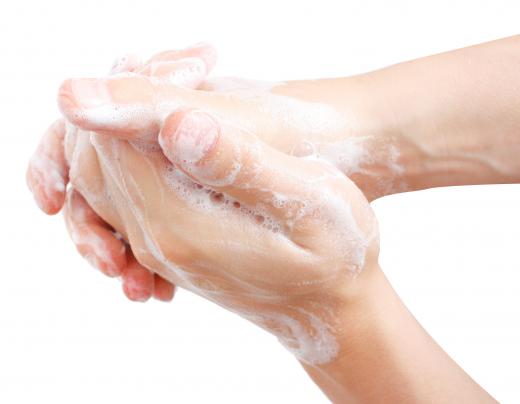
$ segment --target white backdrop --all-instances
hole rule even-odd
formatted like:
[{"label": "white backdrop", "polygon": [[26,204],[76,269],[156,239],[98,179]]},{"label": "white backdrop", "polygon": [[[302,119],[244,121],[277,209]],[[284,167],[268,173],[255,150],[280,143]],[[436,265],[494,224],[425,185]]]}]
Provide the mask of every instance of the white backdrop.
[{"label": "white backdrop", "polygon": [[[460,1],[280,1],[106,1],[6,1],[0,5],[0,96],[2,132],[0,136],[0,221],[0,403],[209,403],[314,403],[327,402],[290,355],[271,337],[242,319],[182,290],[171,304],[153,302],[138,304],[125,300],[118,283],[103,276],[82,260],[67,237],[61,217],[46,217],[35,208],[24,181],[25,165],[41,134],[58,113],[55,101],[57,87],[66,76],[92,76],[104,74],[116,56],[131,50],[146,56],[161,49],[182,47],[201,40],[210,40],[221,52],[216,74],[269,80],[342,76],[365,71],[408,59],[519,33],[520,1]],[[520,402],[520,185],[438,189],[384,198],[373,204],[380,221],[382,245],[381,265],[400,295],[427,330],[467,372],[503,403]]]}]

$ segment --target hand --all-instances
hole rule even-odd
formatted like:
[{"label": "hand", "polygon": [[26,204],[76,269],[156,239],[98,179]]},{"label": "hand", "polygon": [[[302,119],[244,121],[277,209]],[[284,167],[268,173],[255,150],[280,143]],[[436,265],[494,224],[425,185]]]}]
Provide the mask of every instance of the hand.
[{"label": "hand", "polygon": [[[92,265],[111,277],[122,276],[123,290],[128,298],[135,301],[146,301],[151,295],[160,300],[167,301],[173,299],[174,285],[138,264],[130,249],[109,224],[99,217],[78,192],[71,192],[68,196],[64,215],[68,230],[78,250]],[[66,130],[64,121],[60,119],[50,126],[30,162],[27,173],[27,181],[38,205],[46,214],[54,214],[60,211],[65,201],[65,191],[69,176],[69,163],[75,157],[70,146],[68,156],[65,155],[64,143]],[[111,68],[111,74],[126,72],[137,72],[144,75],[150,75],[159,80],[167,80],[180,86],[197,86],[215,64],[216,54],[213,48],[205,44],[200,44],[178,51],[168,51],[157,54],[143,65],[135,56],[127,55],[117,60]],[[75,144],[76,136],[85,137],[83,132],[69,123],[67,140],[69,144]],[[100,192],[98,199],[102,199],[104,195]]]},{"label": "hand", "polygon": [[[310,152],[337,164],[343,171],[352,174],[356,180],[355,170],[360,169],[360,143],[368,144],[370,137],[366,137],[344,141],[339,150],[334,150],[334,142],[330,139],[340,136],[339,130],[323,133],[317,129],[321,127],[332,128],[336,125],[331,118],[338,119],[338,114],[324,105],[315,105],[284,96],[269,95],[268,89],[274,84],[227,78],[205,80],[198,88],[220,93],[219,100],[234,99],[232,106],[227,103],[215,103],[214,109],[224,114],[231,114],[230,110],[237,111],[227,118],[237,120],[239,125],[248,124],[256,131],[261,130],[262,138],[276,145],[281,150],[300,156]],[[53,125],[32,162],[29,171],[28,179],[35,194],[36,199],[45,211],[55,213],[62,207],[68,172],[66,161],[56,149],[60,147],[65,131],[63,122]],[[142,67],[135,57],[125,57],[115,64],[111,72],[133,71],[151,79],[157,85],[164,86],[164,79],[158,84],[156,78],[168,76],[168,82],[187,87],[200,83],[203,69],[195,69],[195,79],[189,69],[197,66],[197,60],[205,60],[208,72],[214,63],[215,55],[213,48],[205,46],[198,46],[182,51],[171,51],[158,54]],[[77,248],[92,263],[110,276],[117,276],[124,272],[126,254],[102,253],[99,245],[118,246],[117,251],[122,251],[121,241],[117,239],[108,225],[101,218],[97,218],[96,223],[103,223],[107,230],[101,234],[103,243],[93,236],[83,237],[79,239],[76,234],[76,241],[81,241]],[[143,267],[133,281],[123,275],[123,287],[127,295],[134,300],[144,301],[153,293],[153,282],[149,282],[151,275]],[[82,214],[73,215],[73,209],[81,203],[68,203],[65,213],[69,231],[73,232],[74,227],[86,228],[82,221],[78,221]],[[53,192],[52,170],[39,170],[39,163],[42,159],[50,162],[64,178],[59,183],[60,190]],[[375,188],[370,184],[376,184],[379,189],[383,183],[386,189],[393,180],[387,181],[383,179],[365,175],[365,180],[356,179],[367,191]],[[277,121],[268,120],[268,115],[286,102],[291,106],[286,117],[280,116]],[[263,99],[261,108],[265,112],[254,119],[245,120],[254,113],[255,104],[251,103],[252,98]],[[283,86],[301,93],[311,82],[295,82]],[[94,212],[84,200],[79,211],[88,210],[91,218],[96,217]],[[352,162],[341,153],[347,153],[351,146],[356,157]],[[305,110],[317,116],[315,123],[306,118]],[[131,138],[142,143],[142,132],[137,132]],[[165,300],[174,293],[172,284],[170,293],[161,293],[156,290]],[[133,85],[128,85],[126,95],[135,96]],[[69,125],[69,138],[74,137],[77,130]],[[166,282],[155,275],[155,283],[160,285]],[[374,160],[373,156],[385,154],[383,148],[369,158]],[[123,130],[117,135],[128,137],[128,133]],[[293,114],[287,127],[289,113]],[[48,178],[41,178],[46,171]],[[208,92],[207,97],[216,96]],[[244,110],[242,114],[237,113],[239,109]],[[81,199],[80,194],[73,199]],[[199,90],[197,94],[206,94]],[[170,72],[178,72],[174,76]],[[94,245],[87,245],[94,241]]]},{"label": "hand", "polygon": [[[395,66],[372,73],[346,79],[294,82],[276,85],[231,79],[208,80],[200,87],[222,92],[218,95],[202,92],[178,92],[176,108],[189,106],[195,99],[214,113],[264,135],[264,140],[283,151],[300,156],[310,154],[330,162],[347,174],[362,189],[369,200],[388,193],[439,186],[463,184],[518,182],[516,151],[518,143],[513,119],[516,102],[514,91],[501,89],[501,80],[477,80],[471,75],[459,83],[460,90],[446,89],[439,93],[452,95],[448,98],[435,96],[440,91],[426,91],[433,83],[452,83],[457,75],[455,60],[475,59],[484,65],[478,71],[493,73],[494,69],[486,69],[486,60],[501,59],[510,54],[512,70],[515,64],[516,37]],[[481,101],[475,108],[467,108],[467,94],[499,91],[504,95],[502,103],[488,105],[492,97],[472,97]],[[83,123],[109,126],[109,132],[125,138],[139,135],[123,125],[118,132],[113,124],[97,121]],[[425,81],[420,73],[426,68],[436,72],[438,79]],[[135,96],[132,86],[139,90],[138,81],[129,79],[129,87],[123,95]],[[491,126],[481,119],[491,110],[498,110]],[[50,209],[59,209],[61,204],[59,196]],[[316,118],[313,122],[307,120],[306,108]],[[342,113],[337,115],[344,119],[338,120],[327,106]],[[157,114],[161,112],[153,103],[147,107]],[[500,142],[495,142],[495,133],[501,134]],[[89,118],[80,112],[76,118]],[[67,171],[63,169],[56,173],[58,177]],[[428,114],[432,111],[437,111],[436,117]],[[497,130],[496,122],[502,122],[501,127]],[[72,103],[82,103],[80,97]],[[153,112],[148,118],[156,119]],[[54,180],[49,178],[51,189]],[[327,129],[320,133],[319,127]]]},{"label": "hand", "polygon": [[[185,226],[190,216],[200,221],[199,214],[178,214],[166,222],[168,215],[155,217],[161,218],[154,226],[169,223],[168,232],[158,233],[150,227],[140,237],[139,221],[146,212],[129,211],[128,201],[132,201],[132,195],[119,193],[122,185],[127,183],[128,178],[122,177],[114,184],[116,173],[104,166],[113,156],[107,159],[103,145],[108,140],[102,136],[69,125],[65,147],[60,147],[64,128],[63,124],[59,123],[52,127],[43,144],[43,152],[36,154],[47,156],[49,161],[56,162],[64,174],[56,197],[53,193],[39,192],[37,180],[34,187],[37,198],[49,212],[59,209],[59,202],[66,183],[66,163],[70,163],[70,176],[74,189],[68,192],[66,214],[69,228],[84,255],[92,257],[92,248],[102,243],[102,252],[94,251],[98,266],[108,274],[125,273],[125,258],[130,261],[144,283],[151,283],[144,270],[124,249],[124,242],[113,236],[115,229],[129,242],[139,262],[159,273],[159,279],[165,279],[207,295],[211,289],[222,290],[230,289],[230,295],[216,299],[220,304],[224,304],[250,318],[257,316],[250,306],[260,305],[263,293],[273,300],[291,291],[313,307],[311,295],[318,299],[318,289],[330,291],[333,286],[338,288],[339,296],[329,293],[330,307],[340,304],[348,290],[335,281],[334,277],[345,279],[353,278],[364,267],[367,251],[371,251],[370,257],[372,262],[377,256],[377,233],[374,229],[373,217],[366,200],[353,184],[330,164],[290,157],[264,145],[271,155],[286,158],[295,166],[302,165],[303,172],[297,175],[313,177],[319,182],[309,187],[307,198],[311,200],[321,193],[321,199],[309,202],[317,206],[296,206],[292,201],[278,201],[293,217],[287,216],[281,228],[279,219],[260,209],[258,214],[252,214],[247,207],[258,203],[238,195],[232,202],[228,199],[214,209],[203,228],[210,238],[209,243],[198,240],[184,240],[189,234]],[[178,170],[165,176],[161,174],[162,182],[146,199],[155,203],[153,195],[163,194],[167,185],[177,187],[171,196],[180,209],[197,209],[197,203],[179,200],[179,194],[199,198],[198,202],[203,201],[216,203],[230,195],[218,192],[218,186],[211,192],[207,189],[200,189]],[[320,316],[329,316],[327,307],[320,308],[320,313],[312,313],[316,309],[310,306],[304,314],[293,308],[291,314],[275,310],[277,305],[286,308],[289,297],[282,304],[264,303],[263,314],[254,321],[268,328],[283,328],[281,324],[275,324],[278,317],[290,322],[294,320],[288,327],[295,326],[301,321],[307,324],[300,326],[311,332],[314,325],[308,322],[317,321]],[[142,180],[141,184],[151,186],[153,180],[164,167],[165,159],[160,149],[155,151],[153,143],[145,145],[140,137],[132,137],[132,143],[122,142],[118,149],[126,148],[126,154],[137,159],[129,166],[142,167],[146,161],[154,168],[149,177]],[[228,221],[232,218],[238,229],[253,226],[241,238],[238,231],[229,230],[235,237],[235,243],[224,242],[227,248],[211,249],[215,254],[208,254],[208,246],[224,240],[220,232],[215,233],[223,219],[221,212],[224,206],[234,206],[228,213]],[[230,256],[239,254],[243,267],[251,267],[247,272],[237,268],[242,277],[254,275],[254,279],[238,281],[208,274],[202,258],[206,256],[208,267],[227,267],[238,264],[237,255],[229,262]],[[170,263],[191,265],[195,255],[202,264],[191,278]],[[243,249],[243,243],[250,246],[260,234],[264,246],[255,254]],[[279,277],[263,277],[270,282],[261,286],[261,271],[271,270],[280,267]],[[254,261],[265,256],[272,246],[280,250],[277,256],[269,257],[269,263]],[[319,242],[315,231],[321,226],[321,232],[327,232],[329,242]],[[189,243],[193,244],[187,250],[198,250],[199,254],[178,256]],[[294,223],[290,233],[293,240],[285,240],[279,232],[285,233],[289,230],[288,226],[297,219],[299,223]],[[308,254],[294,242],[305,243],[317,251]],[[246,132],[233,127],[229,132],[246,139]],[[328,201],[323,198],[327,189],[332,191],[336,183],[340,184]],[[367,222],[359,226],[353,214],[366,216]],[[29,180],[35,180],[33,172],[50,174],[48,170],[33,170],[29,172]],[[352,250],[345,250],[340,240],[342,236],[352,246]],[[243,150],[263,143],[250,139]],[[337,213],[349,222],[338,227]],[[292,267],[283,270],[281,265],[291,257]],[[334,244],[338,257],[332,257],[328,243]],[[349,212],[350,206],[344,202],[348,197],[356,201]],[[90,243],[93,234],[104,241]],[[84,230],[87,236],[78,236],[76,229]],[[311,217],[319,212],[325,215],[317,219]],[[165,243],[178,248],[165,250]],[[49,178],[43,178],[40,184],[49,184]],[[250,270],[258,265],[257,274]],[[284,189],[280,188],[279,193],[283,197]],[[328,333],[328,324],[322,332]],[[263,287],[264,291],[255,297],[254,292],[260,293]],[[286,184],[294,188],[295,182]],[[159,240],[160,245],[155,245],[154,240]],[[229,276],[228,271],[223,271],[223,275]],[[120,166],[117,171],[126,172]],[[171,203],[168,210],[177,205]],[[290,335],[280,336],[288,340]],[[130,85],[128,91],[135,91]],[[335,210],[326,214],[327,209]],[[118,200],[121,207],[116,208]],[[93,212],[99,213],[103,220]],[[341,191],[342,187],[350,191]],[[252,283],[246,289],[247,282]],[[297,343],[289,341],[289,345]]]},{"label": "hand", "polygon": [[[328,163],[289,156],[268,146],[246,131],[218,120],[201,111],[172,113],[165,121],[159,137],[160,149],[140,146],[99,134],[80,137],[74,146],[82,160],[72,172],[71,181],[95,208],[130,244],[139,262],[171,281],[239,314],[275,335],[300,361],[307,372],[333,402],[365,402],[371,400],[447,402],[493,402],[492,398],[469,378],[432,340],[398,299],[377,265],[378,245],[377,226],[368,202],[354,184]],[[104,188],[106,201],[89,197],[88,189]],[[110,206],[106,216],[103,207]]]},{"label": "hand", "polygon": [[[365,271],[337,290],[334,286],[327,287],[327,281],[317,282],[305,280],[297,290],[309,299],[298,299],[299,294],[286,293],[290,285],[283,289],[281,295],[285,301],[281,307],[288,311],[280,316],[267,315],[253,316],[252,320],[270,330],[277,335],[291,348],[297,347],[296,353],[304,363],[314,364],[310,367],[305,365],[307,371],[335,401],[345,400],[347,397],[363,399],[381,397],[390,398],[394,401],[431,398],[438,400],[472,401],[487,400],[491,399],[469,379],[433,342],[418,325],[410,314],[399,301],[381,274],[373,260],[372,247],[366,249]],[[248,238],[242,236],[239,243],[233,243],[237,238],[235,234],[243,235],[245,226],[232,226],[236,222],[224,215],[227,224],[231,223],[230,229],[237,231],[232,234],[230,243],[220,239],[214,244],[222,249],[207,248],[208,256],[193,247],[193,238],[165,226],[169,221],[158,223],[173,205],[175,211],[169,214],[184,222],[179,231],[194,228],[188,226],[192,211],[182,209],[179,215],[179,205],[168,203],[164,205],[171,197],[170,193],[161,191],[161,197],[148,199],[148,195],[152,195],[154,187],[160,189],[164,181],[164,168],[169,164],[158,150],[153,138],[161,126],[169,108],[178,111],[190,106],[163,102],[169,98],[163,96],[168,93],[154,92],[157,82],[150,86],[140,79],[134,80],[125,77],[136,87],[125,94],[124,88],[115,81],[82,83],[67,83],[63,88],[64,112],[69,107],[78,124],[87,127],[91,125],[108,135],[140,142],[132,144],[115,140],[98,135],[91,136],[95,149],[94,153],[104,161],[95,173],[92,185],[102,183],[102,189],[112,189],[121,203],[129,197],[132,202],[125,207],[133,212],[124,216],[125,209],[118,209],[112,218],[107,218],[134,246],[145,245],[136,254],[143,263],[147,260],[166,275],[169,271],[190,288],[247,317],[250,303],[257,309],[273,308],[277,306],[269,298],[267,304],[263,300],[267,296],[255,287],[255,293],[246,293],[242,296],[240,286],[247,291],[247,286],[255,285],[246,274],[240,273],[245,279],[228,270],[219,272],[220,265],[214,265],[215,273],[204,264],[209,255],[219,264],[226,263],[225,258],[217,251],[229,251]],[[422,76],[408,73],[428,64],[429,59],[393,67],[376,73],[359,77],[350,82],[349,88],[381,88],[383,94],[389,95],[382,104],[390,106],[388,115],[393,119],[379,119],[384,113],[385,108],[361,108],[356,111],[373,111],[371,120],[364,120],[360,118],[363,114],[352,113],[355,122],[365,122],[360,127],[368,128],[367,132],[360,129],[359,133],[386,133],[388,142],[379,136],[368,136],[373,147],[368,154],[363,137],[349,143],[351,152],[361,142],[360,153],[351,153],[346,157],[334,161],[345,161],[362,170],[355,170],[354,177],[359,173],[366,175],[368,161],[372,174],[380,171],[383,184],[387,181],[386,173],[389,167],[396,173],[401,185],[389,187],[390,192],[397,192],[403,184],[403,189],[418,189],[435,186],[494,181],[516,181],[515,161],[507,164],[507,170],[495,164],[491,164],[477,156],[458,156],[456,147],[452,149],[438,148],[438,135],[447,136],[445,129],[452,129],[447,133],[456,135],[455,139],[460,139],[463,151],[468,148],[466,133],[477,120],[468,119],[482,116],[478,108],[462,109],[461,118],[454,119],[451,104],[460,105],[460,95],[467,97],[465,90],[476,86],[464,86],[472,79],[463,81],[461,86],[462,90],[451,95],[449,107],[439,109],[439,105],[445,106],[445,98],[441,97],[443,102],[439,104],[439,97],[435,97],[436,92],[429,94],[420,94],[423,102],[417,104],[421,107],[414,109],[412,104],[408,104],[408,108],[403,108],[404,100],[410,100],[409,93],[424,87],[416,84]],[[199,111],[189,111],[189,115],[195,114],[204,117],[195,124],[188,119],[191,130],[167,130],[169,124],[173,128],[183,127],[183,112],[179,112],[167,120],[160,137],[165,152],[181,171],[177,171],[166,168],[167,183],[175,188],[174,194],[182,196],[195,195],[197,200],[188,200],[183,202],[198,205],[202,203],[209,209],[208,200],[229,206],[235,193],[241,194],[245,204],[238,202],[237,209],[241,210],[252,195],[262,195],[267,189],[245,189],[239,185],[237,190],[236,181],[222,183],[220,174],[227,172],[218,163],[214,169],[215,161],[227,161],[228,156],[240,158],[245,155],[247,161],[257,161],[249,158],[250,154],[256,157],[256,145],[253,153],[236,154],[242,147],[236,148],[233,142],[232,153],[221,152],[219,146],[213,154],[214,147],[201,141],[199,136],[179,149],[179,141],[183,132],[193,133],[194,129],[206,127],[201,133],[212,132],[213,124],[200,124],[206,118],[216,123],[219,130],[217,138],[221,140],[224,127],[234,128],[233,122],[222,124],[222,120],[216,120]],[[111,102],[102,108],[112,118],[116,118],[114,122],[105,121],[98,115],[99,109],[77,101],[89,101],[87,96],[78,97],[71,90],[75,87],[86,87],[88,91],[92,84],[112,101],[124,100],[123,104],[114,109]],[[130,99],[125,97],[137,93],[140,111],[147,113],[140,122],[131,121],[124,122],[118,119],[117,109],[127,112]],[[323,158],[327,153],[315,152],[323,149],[324,145],[317,148],[315,143],[297,142],[301,147],[291,147],[292,153],[301,156],[310,153]],[[441,55],[433,58],[440,68],[434,70],[451,78],[452,55]],[[131,169],[136,167],[137,160],[133,161],[134,153],[140,154],[145,153],[147,165],[144,173],[138,172],[130,174]],[[489,141],[489,128],[479,124],[480,132],[474,141],[480,150],[483,143],[479,139]],[[360,104],[371,105],[366,99],[378,99],[372,96],[378,91],[353,91],[361,100]],[[170,265],[172,261],[167,257],[172,257],[177,261],[193,262],[192,257],[202,257],[202,262],[195,262],[192,267],[185,265],[181,269]],[[214,240],[212,236],[220,230],[204,226],[196,231],[202,230],[203,241]],[[283,228],[289,235],[288,239],[292,241],[293,221],[289,215],[290,220],[277,229]],[[276,162],[277,158],[273,160],[267,158],[260,161],[270,163],[267,167],[259,165],[268,169],[280,167]],[[460,53],[463,59],[477,52],[464,50],[453,53],[455,60]],[[515,103],[507,102],[508,108],[502,108],[503,102],[499,106],[499,117],[508,112]],[[313,300],[322,283],[327,291],[318,300]],[[485,55],[489,50],[492,55],[501,46],[482,46]],[[80,187],[81,172],[78,171],[71,181]],[[256,219],[265,224],[271,210],[267,209],[267,214],[262,214]],[[365,380],[374,379],[384,379],[387,383],[374,385]],[[465,168],[473,164],[484,169],[476,173]],[[405,81],[397,79],[403,71],[405,77],[413,78],[407,86]],[[340,81],[323,81],[338,90]],[[248,131],[243,129],[239,139],[246,139],[243,144],[247,144]],[[197,191],[205,190],[204,184],[211,190],[205,189],[210,196],[205,199]],[[303,276],[313,272],[313,267],[304,266]],[[254,259],[253,265],[259,261],[258,256],[249,252],[241,256],[251,255]],[[507,46],[514,46],[515,39],[502,42]],[[511,100],[514,94],[505,90],[506,100]],[[432,111],[440,112],[435,119],[427,114]],[[504,154],[504,150],[494,150],[492,156]],[[189,150],[189,156],[179,160],[179,156],[186,155],[181,150]],[[443,159],[460,159],[453,161],[447,167]],[[165,236],[159,241],[150,236],[155,234]],[[201,214],[201,223],[205,224],[208,215]],[[205,281],[215,274],[216,283]],[[277,275],[270,269],[268,280]],[[272,155],[269,149],[264,149],[264,144],[259,150],[269,150],[265,155]],[[143,135],[147,135],[147,144],[142,143]],[[505,129],[510,129],[510,120],[504,120],[507,124]],[[280,182],[278,178],[270,176],[276,184]],[[426,126],[417,125],[417,122],[427,122]],[[187,176],[196,182],[185,182]],[[399,91],[388,91],[394,87],[399,87]],[[246,173],[252,169],[245,163]],[[175,249],[171,241],[179,241]],[[367,87],[357,85],[363,82],[368,83]],[[95,198],[91,198],[90,203],[95,206]],[[403,345],[403,330],[407,343]],[[426,119],[418,119],[423,115],[426,111]],[[281,207],[273,204],[276,212]],[[262,276],[255,281],[266,281]],[[376,184],[380,190],[387,187]],[[348,345],[345,337],[348,328]],[[336,356],[332,347],[337,346]],[[335,339],[338,345],[329,343]],[[262,246],[263,237],[257,244]],[[159,96],[147,99],[152,94]],[[202,145],[202,151],[195,146]],[[508,166],[513,167],[511,175]],[[232,276],[231,281],[224,276]],[[360,375],[370,375],[369,379]],[[91,147],[90,142],[84,151]],[[302,311],[299,302],[305,307]],[[250,209],[244,213],[252,214]],[[230,269],[237,270],[233,264]],[[312,349],[300,349],[308,346]],[[100,213],[104,210],[96,208]],[[444,369],[441,373],[436,369]],[[298,179],[297,175],[290,178]],[[456,141],[450,146],[456,146]],[[224,287],[230,285],[230,290]],[[155,181],[150,183],[151,177]],[[93,173],[87,170],[88,175]],[[361,293],[360,290],[369,290]],[[265,254],[269,260],[270,255]],[[420,378],[415,375],[422,374]],[[291,262],[297,262],[291,258]]]},{"label": "hand", "polygon": [[103,207],[89,197],[91,182],[102,180],[111,205],[117,211],[109,221],[128,240],[138,261],[175,284],[201,295],[245,317],[275,334],[305,363],[325,363],[337,356],[339,332],[334,316],[358,293],[357,286],[363,270],[372,271],[377,267],[378,239],[375,219],[366,199],[350,180],[329,164],[288,156],[266,145],[247,132],[197,111],[175,113],[166,119],[160,137],[163,150],[175,165],[171,165],[160,150],[140,150],[130,143],[95,134],[89,137],[94,149],[88,149],[89,143],[81,144],[81,156],[96,152],[100,176],[89,167],[87,176],[72,175],[72,183],[104,218]]}]

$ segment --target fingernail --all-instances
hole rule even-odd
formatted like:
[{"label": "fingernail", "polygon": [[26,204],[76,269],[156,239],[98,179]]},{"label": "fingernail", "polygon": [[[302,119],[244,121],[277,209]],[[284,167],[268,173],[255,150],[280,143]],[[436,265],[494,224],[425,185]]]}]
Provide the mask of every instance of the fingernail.
[{"label": "fingernail", "polygon": [[219,127],[216,121],[209,115],[201,111],[191,111],[185,113],[178,119],[173,118],[172,123],[173,127],[167,128],[168,133],[173,133],[170,145],[165,145],[172,150],[172,157],[184,166],[190,166],[195,165],[205,158],[210,152],[218,140],[219,132]]},{"label": "fingernail", "polygon": [[111,103],[112,100],[109,92],[105,80],[95,79],[74,79],[70,81],[70,90],[73,98],[78,104],[80,106],[84,108],[92,108],[102,106]]}]

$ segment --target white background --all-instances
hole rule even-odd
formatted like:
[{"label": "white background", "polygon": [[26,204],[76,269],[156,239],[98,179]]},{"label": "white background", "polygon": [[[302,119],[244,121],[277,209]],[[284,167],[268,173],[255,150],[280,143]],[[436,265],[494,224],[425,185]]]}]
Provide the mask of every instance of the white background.
[{"label": "white background", "polygon": [[[49,218],[38,212],[24,183],[25,166],[43,130],[59,114],[55,104],[56,88],[65,77],[104,75],[115,56],[133,50],[145,56],[162,49],[182,47],[201,40],[209,40],[221,51],[217,74],[272,80],[350,75],[416,57],[519,33],[520,7],[518,0],[504,1],[266,1],[77,1],[4,1],[0,6],[0,185],[0,403],[260,403],[327,402],[288,353],[273,338],[240,318],[182,290],[171,304],[153,302],[138,304],[125,300],[117,281],[103,277],[82,260],[67,237],[61,216]],[[381,265],[404,301],[430,333],[464,369],[503,403],[520,402],[520,185],[439,189],[388,197],[373,204],[380,221],[382,244]]]}]

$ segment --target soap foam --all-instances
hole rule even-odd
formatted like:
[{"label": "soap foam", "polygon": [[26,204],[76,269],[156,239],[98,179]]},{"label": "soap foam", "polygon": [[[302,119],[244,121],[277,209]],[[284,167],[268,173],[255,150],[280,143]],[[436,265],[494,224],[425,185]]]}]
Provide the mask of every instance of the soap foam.
[{"label": "soap foam", "polygon": [[44,194],[48,196],[55,192],[61,192],[65,191],[65,174],[60,164],[55,161],[44,151],[38,152],[31,158],[31,168],[41,177],[46,179],[39,182],[43,186]]},{"label": "soap foam", "polygon": [[[370,179],[375,184],[377,195],[384,195],[406,190],[407,186],[403,179],[404,167],[399,163],[400,153],[396,146],[391,142],[385,143],[372,136],[356,136],[341,141],[321,142],[312,142],[304,140],[298,144],[292,149],[291,154],[298,157],[325,161],[337,168],[348,177],[358,174]],[[385,170],[381,174],[381,168]]]},{"label": "soap foam", "polygon": [[297,319],[287,314],[274,312],[241,313],[242,316],[277,336],[282,345],[292,353],[299,360],[310,365],[319,365],[328,363],[334,359],[339,352],[339,345],[331,327],[314,314],[302,309],[297,309]]}]

